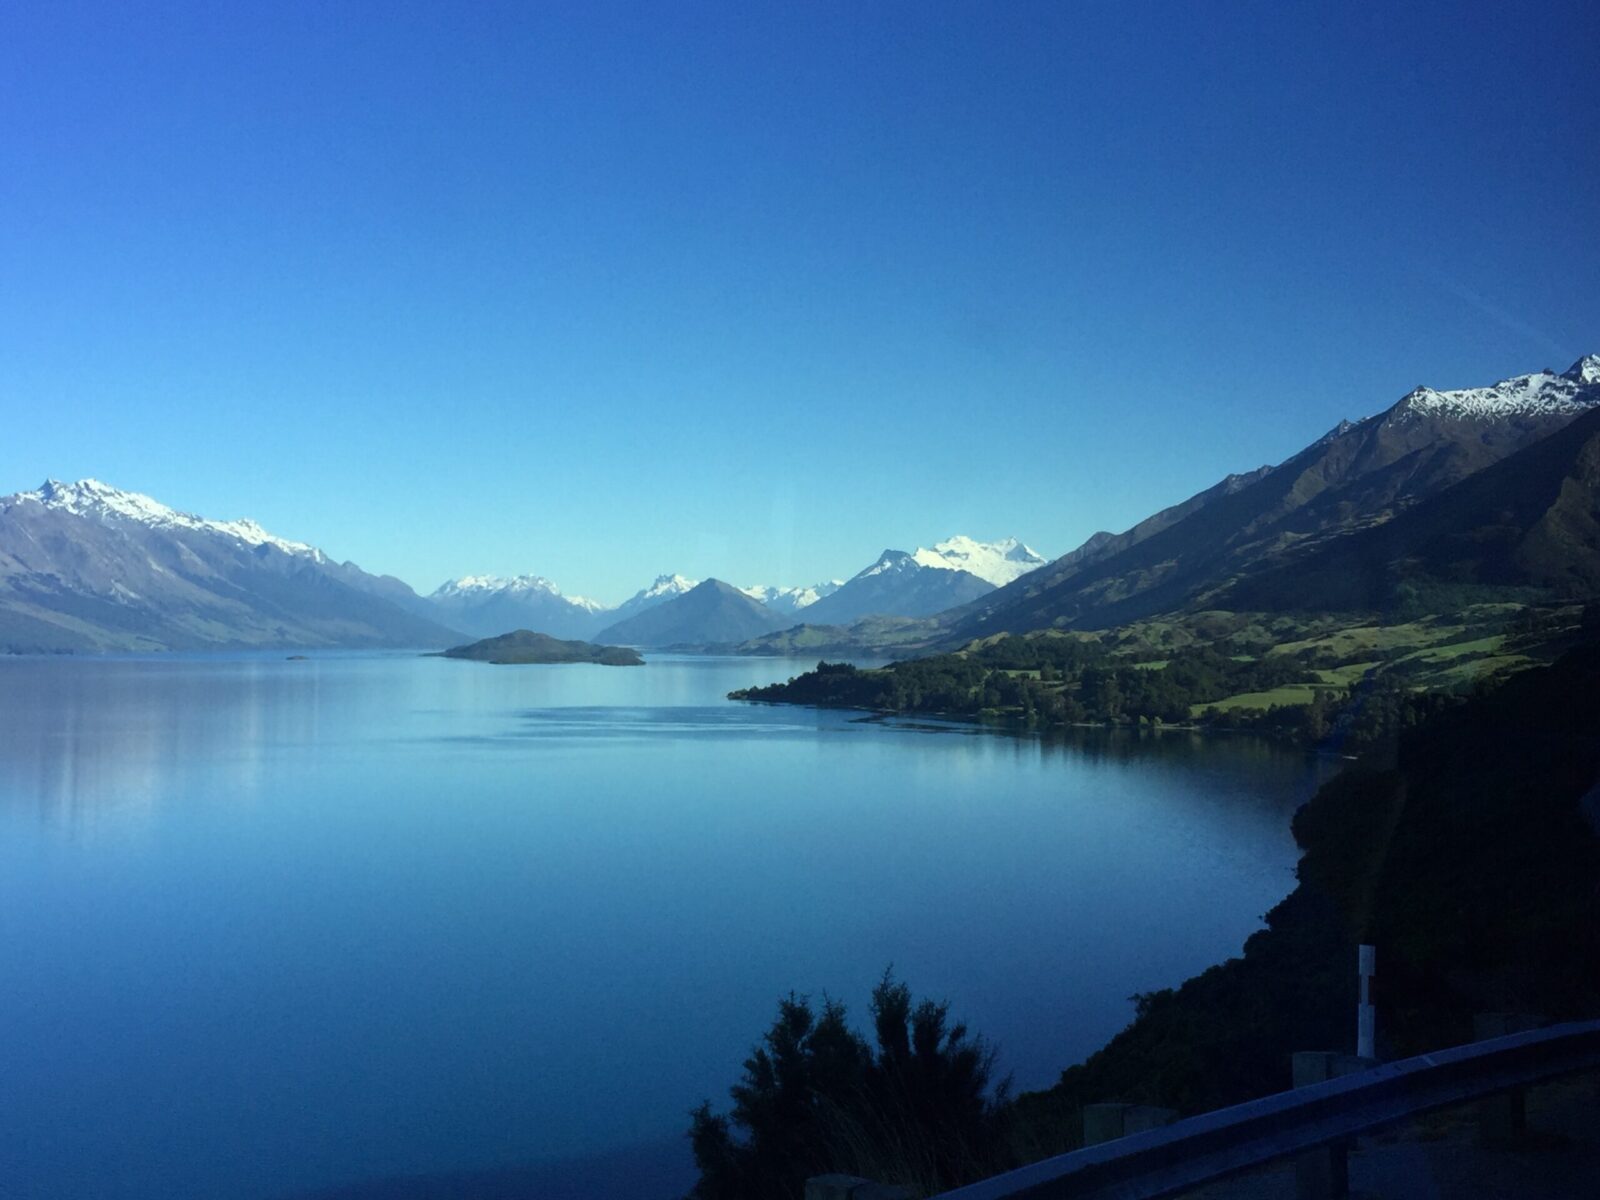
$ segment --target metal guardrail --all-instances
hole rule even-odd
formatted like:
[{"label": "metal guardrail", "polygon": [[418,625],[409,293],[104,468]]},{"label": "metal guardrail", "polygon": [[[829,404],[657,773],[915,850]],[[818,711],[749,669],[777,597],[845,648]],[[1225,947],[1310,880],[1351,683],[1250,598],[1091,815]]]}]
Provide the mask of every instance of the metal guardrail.
[{"label": "metal guardrail", "polygon": [[941,1194],[937,1200],[1157,1200],[1279,1159],[1307,1152],[1400,1123],[1429,1112],[1482,1099],[1577,1072],[1600,1068],[1600,1022],[1586,1020],[1480,1041],[1392,1063],[1208,1113],[1061,1155]]}]

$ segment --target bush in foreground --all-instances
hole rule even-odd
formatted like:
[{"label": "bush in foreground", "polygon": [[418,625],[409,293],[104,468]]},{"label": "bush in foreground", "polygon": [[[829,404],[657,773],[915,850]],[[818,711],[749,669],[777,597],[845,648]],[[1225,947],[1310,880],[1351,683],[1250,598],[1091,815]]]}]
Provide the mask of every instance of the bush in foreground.
[{"label": "bush in foreground", "polygon": [[696,1200],[747,1200],[754,1197],[800,1197],[808,1176],[838,1171],[907,1186],[920,1194],[936,1193],[1010,1166],[1005,1146],[1006,1082],[991,1089],[995,1053],[981,1036],[970,1035],[964,1024],[950,1024],[947,1004],[925,1000],[914,1004],[909,988],[886,973],[870,1001],[876,1049],[848,1026],[844,1005],[825,998],[819,1012],[805,998],[792,995],[780,1002],[776,1020],[745,1062],[743,1080],[729,1091],[734,1104],[727,1116],[713,1113],[708,1101],[694,1112],[690,1134],[700,1180],[691,1194]]}]

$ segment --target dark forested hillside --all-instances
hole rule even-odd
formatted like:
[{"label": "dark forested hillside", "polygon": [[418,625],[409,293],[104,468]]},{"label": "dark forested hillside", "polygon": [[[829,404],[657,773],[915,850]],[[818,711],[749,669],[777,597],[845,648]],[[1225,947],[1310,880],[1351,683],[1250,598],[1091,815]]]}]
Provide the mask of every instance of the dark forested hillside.
[{"label": "dark forested hillside", "polygon": [[1600,1014],[1600,848],[1593,797],[1600,782],[1600,644],[1574,650],[1549,668],[1530,671],[1403,734],[1393,767],[1355,769],[1328,783],[1295,818],[1294,832],[1303,851],[1297,889],[1266,917],[1267,928],[1247,941],[1243,954],[1172,989],[1138,997],[1136,1020],[1095,1056],[1065,1072],[1056,1088],[1020,1098],[1020,1110],[1041,1132],[1070,1123],[1069,1114],[1084,1102],[1128,1100],[1202,1111],[1288,1086],[1288,1055],[1299,1049],[1351,1050],[1356,943],[1378,947],[1379,1053],[1392,1058],[1471,1040],[1474,1013],[1511,1010],[1559,1019]]}]

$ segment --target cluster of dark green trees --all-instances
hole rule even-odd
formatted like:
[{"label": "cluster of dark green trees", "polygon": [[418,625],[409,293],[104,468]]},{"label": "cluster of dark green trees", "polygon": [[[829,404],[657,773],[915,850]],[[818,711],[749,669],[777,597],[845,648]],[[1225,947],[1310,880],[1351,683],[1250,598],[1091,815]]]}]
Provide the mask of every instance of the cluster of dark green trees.
[{"label": "cluster of dark green trees", "polygon": [[1367,757],[1326,784],[1294,817],[1293,833],[1302,850],[1296,889],[1266,916],[1267,928],[1248,939],[1243,954],[1171,989],[1141,997],[1137,1019],[1100,1052],[1064,1073],[1056,1089],[1019,1098],[1019,1122],[1057,1129],[1083,1103],[1111,1100],[1162,1104],[1197,1113],[1288,1086],[1287,1056],[1298,1049],[1347,1049],[1355,994],[1355,945],[1370,942],[1379,952],[1380,1054],[1393,1059],[1471,1040],[1475,1012],[1531,1012],[1556,1020],[1600,1015],[1600,839],[1584,804],[1600,783],[1600,646],[1588,646],[1416,719],[1381,758]]},{"label": "cluster of dark green trees", "polygon": [[1397,677],[1375,676],[1347,690],[1320,690],[1308,705],[1275,705],[1263,710],[1242,709],[1223,713],[1201,713],[1201,725],[1224,725],[1231,730],[1254,733],[1346,753],[1362,753],[1393,745],[1401,735],[1462,702],[1462,697],[1446,693],[1411,691]]},{"label": "cluster of dark green trees", "polygon": [[1086,706],[1096,720],[1113,721],[1128,719],[1180,723],[1189,721],[1192,707],[1243,693],[1268,691],[1286,684],[1316,681],[1318,677],[1311,669],[1289,656],[1268,656],[1240,661],[1206,646],[1177,652],[1160,668],[1105,668],[1084,672],[1080,687]]},{"label": "cluster of dark green trees", "polygon": [[838,1171],[905,1185],[925,1195],[995,1172],[1005,1166],[1005,1123],[1009,1108],[1005,1083],[993,1086],[994,1052],[962,1024],[950,1022],[947,1003],[914,1002],[909,988],[886,973],[870,1000],[876,1047],[851,1030],[843,1004],[825,998],[819,1012],[805,998],[792,995],[780,1003],[776,1020],[744,1065],[744,1079],[730,1090],[734,1105],[728,1115],[714,1114],[708,1101],[694,1113],[690,1136],[700,1178],[692,1194],[695,1200],[801,1197],[807,1177]]},{"label": "cluster of dark green trees", "polygon": [[1112,659],[1104,648],[1087,640],[1007,637],[972,651],[897,662],[881,670],[861,670],[848,663],[819,663],[817,669],[784,683],[735,691],[731,698],[892,712],[971,716],[1004,714],[1041,724],[1156,722],[1171,724],[1190,722],[1192,708],[1245,692],[1261,691],[1318,678],[1311,668],[1289,656],[1270,656],[1240,661],[1207,646],[1174,651],[1164,663],[1141,667]]},{"label": "cluster of dark green trees", "polygon": [[[1461,702],[1462,696],[1408,689],[1404,670],[1373,672],[1348,688],[1320,684],[1319,659],[1313,654],[1234,657],[1208,645],[1171,650],[1165,660],[1133,665],[1093,640],[1007,637],[968,651],[897,662],[880,669],[860,669],[848,663],[819,662],[817,669],[783,683],[734,691],[730,698],[883,712],[1017,720],[1036,726],[1083,724],[1189,724],[1262,734],[1307,746],[1357,753],[1391,745],[1404,731]],[[1266,693],[1289,684],[1318,684],[1308,702],[1271,705],[1263,709],[1210,709],[1205,706],[1245,693]]]}]

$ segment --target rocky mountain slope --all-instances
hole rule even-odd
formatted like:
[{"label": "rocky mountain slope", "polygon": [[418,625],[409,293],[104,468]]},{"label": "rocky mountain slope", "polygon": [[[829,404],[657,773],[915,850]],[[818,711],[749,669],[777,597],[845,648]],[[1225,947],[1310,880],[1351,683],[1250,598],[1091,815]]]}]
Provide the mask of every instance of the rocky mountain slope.
[{"label": "rocky mountain slope", "polygon": [[1553,598],[1589,599],[1600,595],[1600,408],[1595,408],[1552,435],[1414,505],[1391,520],[1338,538],[1322,540],[1283,555],[1240,579],[1218,596],[1220,606],[1256,610],[1323,608],[1351,610],[1444,611],[1475,598],[1480,589],[1535,589]]},{"label": "rocky mountain slope", "polygon": [[1116,537],[1097,536],[1086,546],[946,617],[953,639],[1048,627],[1100,628],[1193,605],[1292,550],[1383,523],[1421,501],[1546,438],[1600,402],[1600,358],[1589,355],[1561,374],[1546,371],[1507,380],[1491,387],[1446,391],[1416,388],[1385,411],[1352,424],[1346,421],[1279,466],[1236,476]]}]

